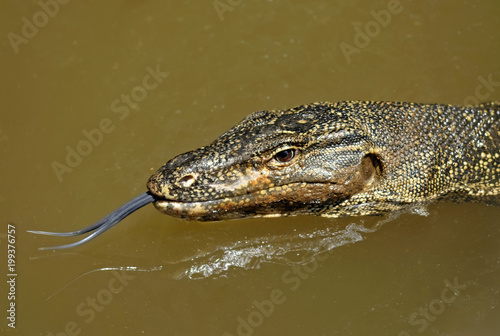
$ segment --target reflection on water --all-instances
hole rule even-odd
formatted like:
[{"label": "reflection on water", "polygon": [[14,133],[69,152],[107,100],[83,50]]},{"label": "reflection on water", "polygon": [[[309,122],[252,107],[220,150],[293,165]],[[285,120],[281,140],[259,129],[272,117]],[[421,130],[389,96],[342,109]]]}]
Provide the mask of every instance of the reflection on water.
[{"label": "reflection on water", "polygon": [[264,263],[276,263],[286,265],[302,264],[308,262],[312,256],[329,251],[347,244],[354,243],[363,239],[361,233],[370,231],[361,224],[352,223],[343,230],[338,231],[334,228],[326,228],[308,232],[293,232],[287,235],[275,236],[260,236],[223,245],[214,246],[211,250],[203,249],[191,255],[187,255],[185,259],[176,261],[171,263],[176,269],[173,274],[174,278],[179,279],[186,278],[193,279],[224,275],[232,267],[247,269],[258,269]]},{"label": "reflection on water", "polygon": [[226,276],[231,268],[240,268],[246,270],[259,269],[264,263],[270,263],[288,266],[304,265],[310,262],[318,255],[331,252],[335,249],[348,244],[352,244],[363,240],[365,235],[377,231],[385,224],[397,218],[400,213],[395,213],[380,220],[370,227],[365,227],[363,219],[350,223],[343,230],[337,226],[313,227],[309,230],[306,228],[294,229],[286,234],[277,235],[265,234],[236,241],[225,241],[224,245],[219,242],[187,254],[175,260],[165,260],[152,267],[143,267],[139,265],[133,265],[114,267],[102,267],[88,271],[79,275],[50,295],[47,300],[76,282],[91,274],[98,272],[120,271],[133,272],[161,272],[163,276],[175,280],[188,279],[192,280],[208,278],[214,279],[222,276]]},{"label": "reflection on water", "polygon": [[336,248],[363,240],[363,233],[373,232],[387,221],[382,221],[374,228],[367,228],[363,226],[363,220],[358,223],[351,223],[343,231],[336,228],[328,227],[308,232],[293,232],[287,235],[254,237],[246,240],[241,240],[225,246],[218,246],[210,251],[200,251],[188,257],[184,260],[175,263],[180,269],[175,272],[175,278],[180,279],[185,277],[192,279],[223,275],[232,267],[239,267],[245,269],[258,269],[264,263],[276,263],[291,266],[310,262],[313,257],[319,254],[331,251]]}]

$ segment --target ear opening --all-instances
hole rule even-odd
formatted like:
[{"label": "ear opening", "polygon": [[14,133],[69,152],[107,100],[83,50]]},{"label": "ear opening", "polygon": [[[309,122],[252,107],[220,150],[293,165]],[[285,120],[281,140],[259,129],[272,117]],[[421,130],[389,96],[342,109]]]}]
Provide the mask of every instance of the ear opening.
[{"label": "ear opening", "polygon": [[379,181],[383,175],[384,171],[383,163],[379,155],[372,153],[368,153],[362,158],[361,165],[360,169],[364,180],[366,185],[370,185]]}]

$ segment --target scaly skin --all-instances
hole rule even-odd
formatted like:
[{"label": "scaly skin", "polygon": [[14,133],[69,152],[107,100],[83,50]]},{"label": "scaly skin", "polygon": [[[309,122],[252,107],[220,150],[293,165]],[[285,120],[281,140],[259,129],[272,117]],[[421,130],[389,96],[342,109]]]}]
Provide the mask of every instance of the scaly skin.
[{"label": "scaly skin", "polygon": [[466,107],[446,105],[360,101],[334,103],[314,103],[283,111],[264,111],[253,113],[209,145],[180,155],[166,163],[149,180],[147,185],[150,192],[161,199],[154,202],[158,210],[169,215],[195,220],[211,221],[247,217],[270,217],[309,214],[332,217],[362,215],[375,215],[404,208],[423,205],[435,200],[469,201],[474,200],[498,203],[500,192],[500,103],[489,103],[474,107]]}]

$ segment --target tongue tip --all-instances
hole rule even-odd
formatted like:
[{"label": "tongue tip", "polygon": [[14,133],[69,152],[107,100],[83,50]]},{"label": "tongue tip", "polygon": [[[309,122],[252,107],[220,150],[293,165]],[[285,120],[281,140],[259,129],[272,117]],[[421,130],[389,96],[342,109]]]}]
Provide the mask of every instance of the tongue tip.
[{"label": "tongue tip", "polygon": [[55,236],[74,236],[84,234],[93,231],[95,231],[79,241],[70,244],[57,246],[38,248],[42,250],[61,249],[75,247],[95,238],[115,225],[134,212],[145,206],[158,200],[158,196],[153,195],[149,190],[139,195],[125,203],[118,208],[95,223],[87,227],[77,231],[62,233],[43,231],[31,230],[27,230],[27,232],[35,234]]}]

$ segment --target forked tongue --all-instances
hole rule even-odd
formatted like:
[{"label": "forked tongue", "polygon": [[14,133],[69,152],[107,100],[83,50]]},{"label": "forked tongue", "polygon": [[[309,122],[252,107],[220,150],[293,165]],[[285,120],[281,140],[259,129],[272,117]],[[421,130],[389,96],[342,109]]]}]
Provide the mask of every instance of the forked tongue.
[{"label": "forked tongue", "polygon": [[80,240],[71,244],[56,246],[39,248],[40,250],[61,249],[76,247],[85,243],[95,238],[103,233],[137,210],[155,201],[157,198],[148,192],[145,192],[127,202],[95,223],[89,226],[79,230],[71,232],[62,232],[62,233],[42,231],[36,231],[28,230],[27,232],[38,234],[64,237],[69,236],[76,236],[92,232],[92,233]]}]

